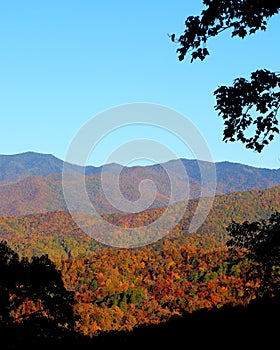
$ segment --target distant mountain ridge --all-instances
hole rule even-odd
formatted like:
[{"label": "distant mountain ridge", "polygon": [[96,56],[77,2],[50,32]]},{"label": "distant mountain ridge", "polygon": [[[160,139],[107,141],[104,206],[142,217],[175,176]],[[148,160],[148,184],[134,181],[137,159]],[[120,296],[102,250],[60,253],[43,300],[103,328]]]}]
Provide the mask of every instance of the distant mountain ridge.
[{"label": "distant mountain ridge", "polygon": [[[0,155],[0,182],[6,183],[13,182],[21,180],[26,177],[31,176],[38,176],[45,177],[54,174],[61,174],[65,162],[51,154],[44,154],[33,152],[24,152],[24,153],[12,155]],[[68,171],[72,171],[76,173],[84,173],[84,167],[78,165],[67,163],[67,167]],[[94,174],[102,171],[103,167],[86,166],[86,175]]]},{"label": "distant mountain ridge", "polygon": [[[101,177],[103,172],[109,175],[107,182],[121,170],[119,187],[124,197],[131,202],[138,200],[140,195],[139,186],[142,180],[149,179],[157,186],[157,194],[155,200],[150,208],[162,207],[169,204],[171,184],[169,176],[166,171],[171,175],[175,194],[173,198],[174,202],[183,200],[182,195],[189,186],[188,198],[193,199],[202,195],[211,194],[209,189],[216,186],[216,194],[224,194],[242,191],[260,190],[280,185],[280,169],[274,169],[258,168],[237,163],[225,162],[215,163],[217,184],[211,176],[207,177],[208,172],[213,171],[213,163],[203,161],[186,159],[172,160],[165,163],[146,166],[123,167],[114,163],[98,167],[90,166],[83,167],[65,162],[50,154],[43,154],[32,152],[26,152],[21,154],[11,155],[0,155],[0,215],[23,215],[58,210],[66,210],[67,206],[63,197],[62,178],[63,166],[67,166],[67,172],[69,172],[69,181],[73,182],[75,191],[75,175],[86,173],[86,183],[89,197],[96,209],[100,212],[106,213],[119,212],[108,201],[103,192]],[[85,205],[77,190],[75,199],[77,211],[84,211]],[[110,183],[107,183],[114,198],[118,199],[119,193],[113,185],[110,189]],[[201,168],[206,176],[201,182]],[[182,175],[182,163],[187,173]]]}]

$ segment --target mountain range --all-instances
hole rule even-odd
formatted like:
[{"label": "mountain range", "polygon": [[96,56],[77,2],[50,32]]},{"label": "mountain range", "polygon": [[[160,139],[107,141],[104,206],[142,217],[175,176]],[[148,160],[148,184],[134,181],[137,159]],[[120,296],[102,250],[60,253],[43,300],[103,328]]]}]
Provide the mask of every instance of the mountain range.
[{"label": "mountain range", "polygon": [[[67,210],[63,192],[62,176],[63,168],[68,174],[63,179],[65,184],[71,184],[73,191],[76,211],[87,211],[87,205],[80,193],[79,188],[80,174],[85,174],[85,181],[89,197],[96,210],[102,213],[123,212],[109,202],[103,190],[105,185],[114,201],[118,201],[119,193],[117,186],[119,185],[120,190],[125,199],[131,202],[136,201],[141,197],[139,186],[143,180],[151,179],[157,188],[155,199],[147,208],[163,207],[171,202],[176,202],[187,199],[192,199],[213,194],[213,188],[216,194],[224,194],[242,191],[260,190],[280,185],[280,169],[273,169],[259,168],[237,163],[227,162],[210,163],[205,161],[184,159],[171,160],[165,163],[146,166],[123,167],[119,164],[113,163],[98,167],[90,166],[83,167],[78,165],[67,163],[50,154],[43,154],[32,152],[26,152],[21,154],[9,155],[0,155],[0,216],[14,216],[41,213],[57,210]],[[116,179],[119,174],[119,180],[117,184],[110,182]]]}]

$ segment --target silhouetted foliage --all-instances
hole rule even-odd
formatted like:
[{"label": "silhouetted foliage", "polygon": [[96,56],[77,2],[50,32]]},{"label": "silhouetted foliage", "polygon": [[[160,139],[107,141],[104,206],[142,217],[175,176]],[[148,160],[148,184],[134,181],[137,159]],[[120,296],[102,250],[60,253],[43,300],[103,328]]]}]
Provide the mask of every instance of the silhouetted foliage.
[{"label": "silhouetted foliage", "polygon": [[[236,78],[232,87],[220,86],[214,93],[217,103],[215,108],[223,119],[225,127],[223,140],[233,142],[239,140],[249,148],[259,152],[263,150],[264,146],[274,139],[274,134],[279,133],[277,115],[280,104],[280,75],[265,69],[256,71],[251,73],[251,82],[243,78]],[[209,53],[206,44],[208,40],[226,30],[231,30],[231,36],[243,38],[254,33],[259,30],[267,30],[267,20],[279,13],[280,5],[280,0],[204,0],[203,3],[206,7],[199,16],[189,16],[185,22],[185,31],[177,40],[175,34],[170,35],[172,41],[181,44],[177,50],[179,61],[184,60],[187,54],[191,54],[191,62],[196,59],[204,60]],[[254,136],[246,136],[245,131],[254,131]]]},{"label": "silhouetted foliage", "polygon": [[12,318],[11,313],[16,304],[14,300],[11,300],[11,296],[15,294],[17,289],[17,281],[20,277],[20,264],[18,255],[8,246],[6,242],[1,242],[0,245],[0,325],[12,323]]},{"label": "silhouetted foliage", "polygon": [[[216,96],[217,104],[215,108],[220,116],[224,119],[224,123],[225,127],[223,140],[232,142],[239,140],[249,148],[261,153],[265,145],[274,139],[274,134],[279,133],[277,115],[280,104],[280,75],[266,70],[258,70],[255,72],[251,73],[251,81],[241,78],[235,79],[234,83],[232,87],[223,86],[217,89],[214,93]],[[245,132],[251,129],[253,129],[253,136],[246,136]],[[255,113],[253,110],[255,107]]]},{"label": "silhouetted foliage", "polygon": [[272,214],[268,220],[255,221],[250,223],[247,221],[241,224],[234,221],[228,228],[230,238],[227,243],[231,250],[236,248],[240,249],[244,248],[247,252],[247,255],[254,263],[250,272],[251,276],[256,271],[257,276],[255,276],[261,280],[260,292],[262,296],[265,295],[273,296],[279,292],[280,262],[280,212]]},{"label": "silhouetted foliage", "polygon": [[11,326],[18,323],[32,322],[33,324],[37,324],[45,320],[51,322],[52,326],[60,327],[69,330],[73,329],[75,321],[75,316],[73,312],[74,298],[74,294],[66,289],[64,286],[61,274],[56,268],[55,264],[45,255],[38,257],[32,257],[30,261],[26,258],[19,259],[19,256],[9,247],[4,240],[0,244],[0,326]]}]

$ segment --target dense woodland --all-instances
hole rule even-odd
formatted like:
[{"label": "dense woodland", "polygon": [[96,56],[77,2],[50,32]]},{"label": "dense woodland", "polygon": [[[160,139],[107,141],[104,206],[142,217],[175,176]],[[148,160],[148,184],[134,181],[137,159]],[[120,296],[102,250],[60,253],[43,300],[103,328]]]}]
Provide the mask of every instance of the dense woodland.
[{"label": "dense woodland", "polygon": [[[61,311],[56,310],[54,315],[48,305],[49,296],[61,292],[60,301],[71,296],[73,311],[73,329],[77,332],[92,338],[105,332],[120,331],[132,331],[142,325],[158,325],[176,317],[202,310],[216,310],[226,306],[246,305],[260,296],[263,284],[260,274],[252,272],[252,260],[244,246],[232,251],[227,245],[229,238],[228,226],[234,222],[268,219],[273,212],[280,211],[279,194],[280,187],[267,190],[235,193],[216,197],[213,208],[199,232],[189,235],[188,225],[197,204],[195,200],[188,203],[185,216],[168,236],[150,245],[132,249],[119,249],[106,247],[83,233],[75,224],[67,212],[59,211],[20,217],[1,217],[0,222],[1,238],[6,241],[12,251],[6,265],[23,264],[24,269],[30,270],[39,264],[44,275],[45,264],[58,279],[54,269],[60,270],[62,283],[58,289],[52,290],[52,284],[40,288],[41,292],[30,292],[31,281],[22,290],[19,285],[27,283],[14,281],[14,291],[8,291],[9,309],[9,323],[14,324],[21,324],[38,313],[43,316],[54,321]],[[148,210],[138,214],[128,216],[105,214],[106,219],[121,226],[141,226],[157,218],[165,208]],[[62,328],[69,327],[70,322],[58,322]],[[50,287],[47,297],[41,293]],[[276,269],[273,278],[278,279]]]},{"label": "dense woodland", "polygon": [[[104,250],[105,247],[84,233],[76,224],[69,213],[65,211],[55,211],[46,213],[15,217],[0,217],[0,228],[1,238],[7,241],[11,247],[21,256],[31,257],[35,255],[47,254],[52,259],[58,261],[70,258],[86,258],[97,251]],[[177,247],[184,245],[209,248],[209,245],[216,246],[226,242],[227,238],[226,228],[233,220],[240,222],[245,220],[252,221],[268,218],[273,211],[280,211],[280,186],[267,189],[248,191],[216,196],[211,210],[204,223],[194,235],[190,236],[188,232],[190,221],[197,207],[197,200],[187,202],[184,217],[165,239],[159,240],[152,246],[159,249],[168,241]],[[122,227],[140,227],[153,221],[163,213],[164,208],[147,210],[135,215],[106,214],[103,218]]]}]

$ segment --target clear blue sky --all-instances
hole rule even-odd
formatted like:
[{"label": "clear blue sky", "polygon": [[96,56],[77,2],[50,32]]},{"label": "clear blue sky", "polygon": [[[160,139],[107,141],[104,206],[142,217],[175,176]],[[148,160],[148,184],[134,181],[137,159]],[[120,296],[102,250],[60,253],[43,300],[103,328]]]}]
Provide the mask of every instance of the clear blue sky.
[{"label": "clear blue sky", "polygon": [[[279,43],[280,17],[276,16],[269,23],[268,30],[242,40],[237,38],[229,40],[229,32],[208,42],[211,55],[203,62],[198,61],[191,64],[188,59],[182,62],[177,60],[176,45],[171,43],[167,33],[181,34],[184,29],[184,21],[188,15],[201,13],[202,1],[194,0],[133,1],[129,0],[110,1],[76,0],[45,1],[31,0],[0,1],[0,40],[1,44],[0,67],[0,109],[1,123],[0,154],[10,154],[32,151],[52,154],[62,159],[65,157],[69,144],[79,129],[88,119],[105,110],[121,104],[137,102],[149,102],[164,105],[183,114],[195,124],[207,142],[215,161],[227,160],[261,167],[280,168],[279,137],[259,155],[237,143],[230,144],[222,142],[222,122],[214,110],[215,100],[212,93],[219,85],[232,84],[233,79],[239,76],[249,77],[251,71],[262,68],[280,71],[280,47]],[[114,148],[126,138],[122,139],[120,135],[108,139],[89,162],[98,166]],[[144,130],[145,136],[159,140],[162,135],[156,129]],[[189,154],[174,141],[177,154],[181,157],[189,158]],[[139,131],[129,130],[130,138],[138,137]]]}]

